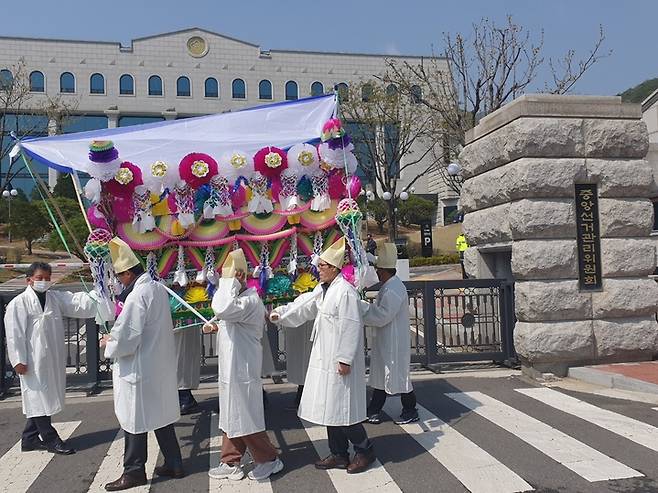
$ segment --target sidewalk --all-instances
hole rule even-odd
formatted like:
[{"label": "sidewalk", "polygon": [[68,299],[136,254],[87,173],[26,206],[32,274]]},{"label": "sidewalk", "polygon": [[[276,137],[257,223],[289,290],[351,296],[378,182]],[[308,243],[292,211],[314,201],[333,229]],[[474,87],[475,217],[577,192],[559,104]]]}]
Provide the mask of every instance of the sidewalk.
[{"label": "sidewalk", "polygon": [[647,362],[629,363],[623,363],[604,365],[598,365],[570,368],[567,376],[581,381],[610,388],[655,394],[658,394],[658,361],[645,361]]}]

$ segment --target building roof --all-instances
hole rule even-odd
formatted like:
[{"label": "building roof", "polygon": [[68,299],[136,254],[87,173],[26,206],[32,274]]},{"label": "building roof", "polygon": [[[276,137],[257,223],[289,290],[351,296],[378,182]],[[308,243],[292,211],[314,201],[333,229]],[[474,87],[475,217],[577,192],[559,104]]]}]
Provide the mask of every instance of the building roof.
[{"label": "building roof", "polygon": [[641,104],[642,112],[646,111],[658,101],[658,88],[652,92]]},{"label": "building roof", "polygon": [[[44,38],[13,36],[0,36],[0,40],[20,40],[35,41],[94,44],[111,45],[116,46],[123,51],[130,51],[135,42],[143,41],[190,32],[201,32],[250,46],[256,48],[260,48],[260,45],[249,42],[199,27],[192,27],[184,29],[141,37],[131,40],[130,46],[123,46],[120,42],[112,41],[99,41],[75,39],[51,38]],[[439,57],[428,55],[396,55],[376,53],[365,53],[313,51],[276,49],[266,50],[261,49],[261,51],[284,54],[288,53],[294,54],[335,55],[364,56],[418,59],[442,59],[445,57]]]}]

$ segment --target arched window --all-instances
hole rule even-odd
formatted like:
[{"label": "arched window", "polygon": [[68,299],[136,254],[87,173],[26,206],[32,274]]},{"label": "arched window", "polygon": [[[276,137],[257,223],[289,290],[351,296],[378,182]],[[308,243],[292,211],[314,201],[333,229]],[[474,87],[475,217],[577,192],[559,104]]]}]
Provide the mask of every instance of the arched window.
[{"label": "arched window", "polygon": [[205,80],[204,86],[205,92],[205,98],[219,98],[219,86],[217,80],[214,78],[210,77]]},{"label": "arched window", "polygon": [[190,80],[187,76],[182,76],[177,79],[176,88],[177,86],[177,96],[182,97],[187,97],[191,96],[191,87]]},{"label": "arched window", "polygon": [[105,94],[105,83],[104,76],[99,73],[93,73],[90,78],[90,94]]},{"label": "arched window", "polygon": [[411,103],[414,104],[420,104],[422,99],[422,90],[420,86],[416,85],[415,85],[411,87]]},{"label": "arched window", "polygon": [[370,84],[366,84],[362,86],[362,100],[363,102],[367,102],[372,99],[373,93],[374,90],[372,85]]},{"label": "arched window", "polygon": [[347,84],[343,82],[338,84],[337,83],[336,90],[337,88],[339,102],[345,102],[349,101],[349,89]]},{"label": "arched window", "polygon": [[65,72],[60,75],[60,93],[75,93],[75,78],[73,74],[69,72]]},{"label": "arched window", "polygon": [[273,98],[272,89],[272,83],[268,80],[261,80],[259,83],[259,99],[270,100]]},{"label": "arched window", "polygon": [[386,89],[386,95],[390,97],[396,96],[398,94],[398,90],[396,85],[394,84],[389,84]]},{"label": "arched window", "polygon": [[129,74],[123,74],[120,78],[119,84],[120,86],[120,95],[134,95],[134,81],[133,77]]},{"label": "arched window", "polygon": [[13,82],[13,75],[11,71],[7,69],[3,69],[1,70],[0,71],[0,89],[7,89],[12,86]]},{"label": "arched window", "polygon": [[151,75],[148,80],[148,94],[151,96],[163,96],[163,90],[162,79],[156,75]]},{"label": "arched window", "polygon": [[298,99],[298,84],[294,81],[288,81],[285,85],[285,99],[289,101]]},{"label": "arched window", "polygon": [[232,98],[237,99],[246,99],[246,85],[243,79],[235,79],[232,83]]},{"label": "arched window", "polygon": [[318,81],[316,81],[312,83],[311,88],[311,96],[318,96],[323,95],[324,91],[324,88],[322,83]]},{"label": "arched window", "polygon": [[45,92],[45,79],[43,73],[39,71],[32,71],[29,76],[30,88],[30,92],[41,92],[41,93]]}]

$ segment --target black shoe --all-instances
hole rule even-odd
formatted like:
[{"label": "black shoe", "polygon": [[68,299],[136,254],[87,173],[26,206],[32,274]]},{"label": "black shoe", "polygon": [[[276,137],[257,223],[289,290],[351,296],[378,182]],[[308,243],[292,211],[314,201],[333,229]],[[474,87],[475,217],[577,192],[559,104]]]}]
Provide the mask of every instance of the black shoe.
[{"label": "black shoe", "polygon": [[154,469],[154,472],[157,476],[174,478],[176,479],[185,478],[186,474],[182,467],[170,467],[166,465],[162,465],[164,466],[159,466]]},{"label": "black shoe", "polygon": [[42,441],[38,439],[36,441],[30,442],[21,442],[21,450],[22,452],[26,452],[38,450],[47,450],[47,448],[46,444]]},{"label": "black shoe", "polygon": [[71,455],[76,453],[75,449],[66,446],[63,441],[57,440],[53,442],[46,445],[48,452],[60,455]]},{"label": "black shoe", "polygon": [[417,410],[413,409],[414,410],[403,410],[399,418],[394,421],[398,425],[406,424],[418,421],[419,417]]},{"label": "black shoe", "polygon": [[180,414],[183,415],[187,415],[197,413],[201,411],[201,410],[197,402],[196,401],[191,404],[187,405],[184,405],[180,407]]},{"label": "black shoe", "polygon": [[383,417],[381,413],[373,413],[368,416],[367,421],[368,423],[373,424],[381,424],[383,420]]},{"label": "black shoe", "polygon": [[129,489],[138,486],[142,486],[147,484],[147,479],[145,474],[139,475],[123,474],[120,478],[112,482],[105,485],[105,491],[119,491]]}]

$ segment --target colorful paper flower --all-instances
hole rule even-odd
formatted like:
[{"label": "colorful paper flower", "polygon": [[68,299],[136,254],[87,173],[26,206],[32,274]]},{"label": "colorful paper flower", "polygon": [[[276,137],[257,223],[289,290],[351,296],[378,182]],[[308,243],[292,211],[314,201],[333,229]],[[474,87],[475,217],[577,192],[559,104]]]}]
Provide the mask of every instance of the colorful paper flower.
[{"label": "colorful paper flower", "polygon": [[254,157],[254,169],[269,178],[274,178],[280,175],[281,172],[288,167],[286,153],[281,149],[274,147],[265,147],[258,151]]},{"label": "colorful paper flower", "polygon": [[143,178],[144,184],[149,191],[155,194],[159,195],[166,189],[172,190],[180,179],[180,176],[177,167],[170,165],[163,161],[156,161],[145,169]]},{"label": "colorful paper flower", "polygon": [[318,283],[318,282],[310,272],[304,272],[299,275],[295,281],[292,286],[294,290],[298,293],[304,293],[312,290]]},{"label": "colorful paper flower", "polygon": [[104,182],[111,180],[120,167],[121,163],[118,152],[114,146],[113,141],[92,141],[89,147],[88,161],[86,170],[92,177]]},{"label": "colorful paper flower", "polygon": [[239,150],[235,150],[222,154],[219,160],[220,173],[227,178],[232,185],[239,176],[249,176],[254,170],[252,157],[244,152]]},{"label": "colorful paper flower", "polygon": [[321,137],[322,142],[326,142],[330,140],[330,139],[339,138],[345,135],[345,131],[342,126],[340,119],[336,118],[331,119],[324,124]]},{"label": "colorful paper flower", "polygon": [[218,163],[210,156],[203,153],[190,153],[183,158],[179,165],[180,176],[187,184],[196,189],[209,182],[218,172]]},{"label": "colorful paper flower", "polygon": [[287,158],[289,169],[295,170],[299,177],[306,175],[311,175],[318,170],[320,161],[316,147],[310,144],[298,144],[291,147],[288,151]]},{"label": "colorful paper flower", "polygon": [[121,164],[119,169],[115,174],[114,178],[103,184],[106,191],[112,195],[124,197],[131,197],[137,186],[143,185],[141,169],[132,163],[126,161]]}]

